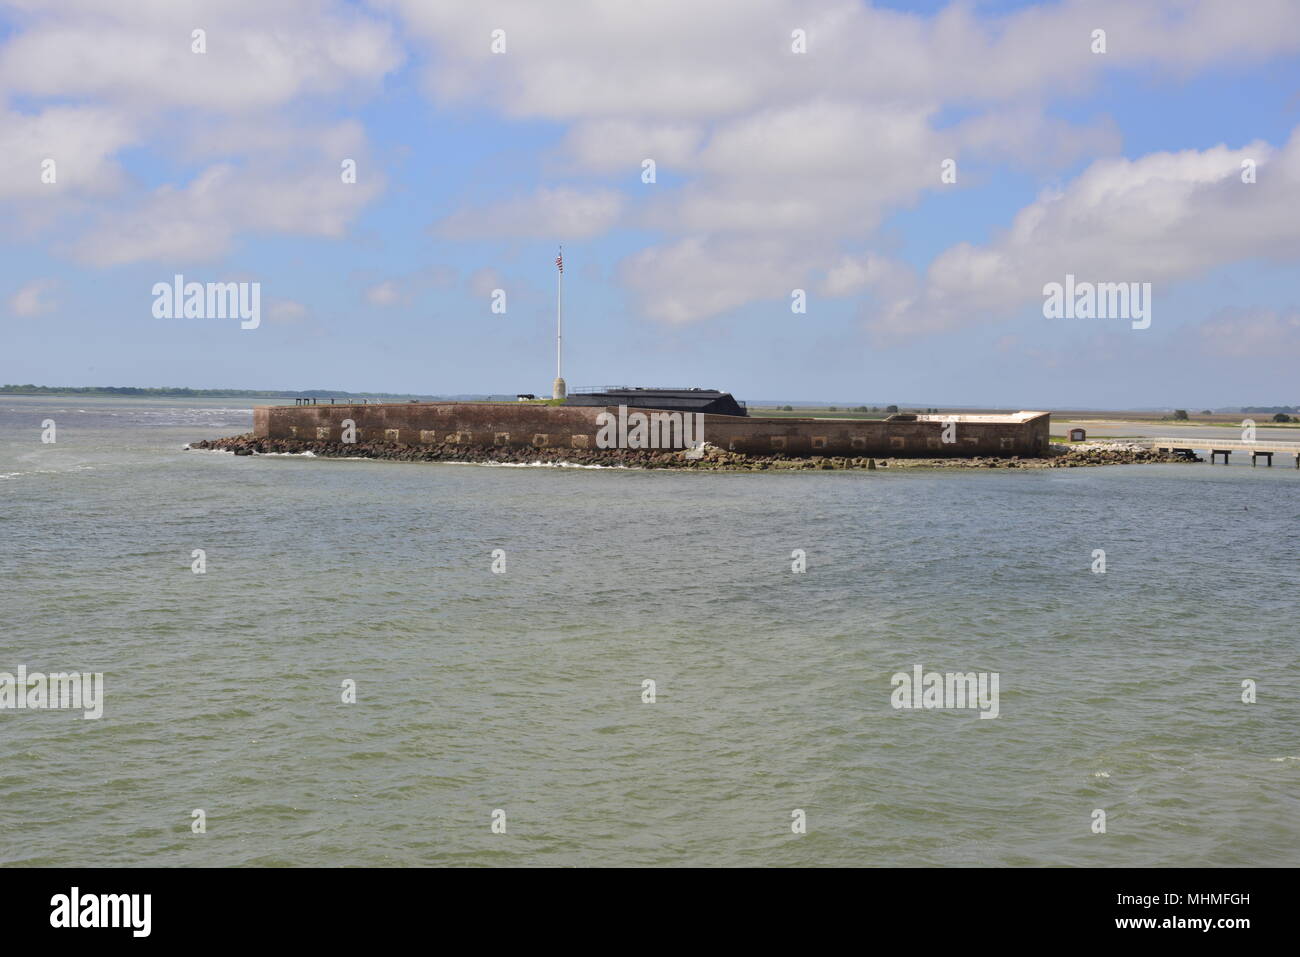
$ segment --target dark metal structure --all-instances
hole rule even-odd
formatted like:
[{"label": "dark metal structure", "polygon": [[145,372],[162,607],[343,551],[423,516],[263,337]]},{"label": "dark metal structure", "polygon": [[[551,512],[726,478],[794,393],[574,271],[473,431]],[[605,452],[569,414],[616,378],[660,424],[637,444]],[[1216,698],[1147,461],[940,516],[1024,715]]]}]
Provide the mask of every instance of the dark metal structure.
[{"label": "dark metal structure", "polygon": [[689,413],[699,413],[734,416],[747,416],[747,408],[729,393],[709,389],[687,388],[681,389],[607,386],[598,389],[590,388],[576,389],[569,392],[565,404],[571,406],[595,406],[606,407],[623,405],[627,407]]}]

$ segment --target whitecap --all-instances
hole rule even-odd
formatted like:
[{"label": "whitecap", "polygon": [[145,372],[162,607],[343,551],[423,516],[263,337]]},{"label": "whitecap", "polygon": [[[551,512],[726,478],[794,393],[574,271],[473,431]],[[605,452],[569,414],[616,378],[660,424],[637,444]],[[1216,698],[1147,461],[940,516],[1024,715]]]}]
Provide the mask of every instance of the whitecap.
[{"label": "whitecap", "polygon": [[522,468],[560,468],[583,469],[627,469],[631,467],[622,465],[612,466],[562,462],[544,462],[539,460],[530,463],[500,462],[451,461],[433,464],[475,465],[489,467]]}]

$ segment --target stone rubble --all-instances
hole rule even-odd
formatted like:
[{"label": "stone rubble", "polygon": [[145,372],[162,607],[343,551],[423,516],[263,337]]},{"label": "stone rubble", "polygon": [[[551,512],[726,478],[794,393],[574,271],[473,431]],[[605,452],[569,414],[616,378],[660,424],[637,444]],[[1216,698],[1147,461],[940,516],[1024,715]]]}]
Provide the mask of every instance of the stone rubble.
[{"label": "stone rubble", "polygon": [[773,471],[938,468],[1066,468],[1124,464],[1185,462],[1200,460],[1131,443],[1091,443],[1072,446],[1051,445],[1048,456],[1036,458],[982,456],[939,458],[811,457],[757,456],[732,452],[707,444],[702,453],[689,458],[685,450],[662,450],[531,448],[453,444],[423,445],[365,442],[346,444],[335,441],[268,439],[247,435],[191,443],[189,449],[230,451],[236,455],[309,453],[322,457],[346,457],[404,461],[594,466],[735,471]]}]

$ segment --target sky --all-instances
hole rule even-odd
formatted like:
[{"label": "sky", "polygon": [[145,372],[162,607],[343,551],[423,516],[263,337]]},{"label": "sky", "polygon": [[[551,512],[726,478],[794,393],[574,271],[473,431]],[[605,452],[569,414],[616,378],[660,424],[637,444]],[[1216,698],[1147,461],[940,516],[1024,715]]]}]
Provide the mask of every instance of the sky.
[{"label": "sky", "polygon": [[[1300,403],[1300,4],[1293,0],[1088,0],[1084,2],[858,2],[854,0],[567,0],[562,5],[523,0],[132,0],[0,0],[0,383],[407,392],[420,394],[549,393],[555,372],[556,248],[564,251],[564,375],[570,388],[619,384],[719,388],[749,400],[1022,408],[1209,408]],[[258,284],[260,324],[219,317],[159,317],[154,285],[185,282]],[[1151,285],[1146,326],[1115,298],[1103,318],[1048,316],[1046,289],[1072,283]]]}]

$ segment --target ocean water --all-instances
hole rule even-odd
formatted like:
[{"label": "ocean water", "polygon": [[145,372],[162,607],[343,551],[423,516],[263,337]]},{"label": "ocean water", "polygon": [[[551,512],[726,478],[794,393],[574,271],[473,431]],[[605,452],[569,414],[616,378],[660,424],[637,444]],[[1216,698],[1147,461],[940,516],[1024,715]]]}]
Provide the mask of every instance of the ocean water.
[{"label": "ocean water", "polygon": [[[104,717],[63,710],[0,710],[0,865],[1300,865],[1300,471],[1178,464],[1069,470],[734,474],[436,465],[181,451],[186,442],[250,430],[252,410],[234,401],[0,397],[0,670],[104,672]],[[891,677],[914,669],[999,674],[999,717],[989,720],[970,710],[894,710]],[[42,420],[56,420],[57,443],[40,443]],[[807,572],[791,572],[793,550],[806,551]],[[206,573],[192,573],[193,549],[206,551]],[[1257,702],[1241,702],[1244,680],[1257,682]],[[1094,549],[1105,549],[1106,573],[1092,572]],[[192,833],[193,810],[205,811],[206,833]],[[794,810],[806,813],[806,834],[791,831]],[[1095,810],[1106,811],[1106,833],[1092,833]],[[344,681],[355,681],[357,702],[342,702]],[[505,551],[505,573],[492,572],[494,549]],[[655,702],[642,702],[644,680],[655,681]]]}]

